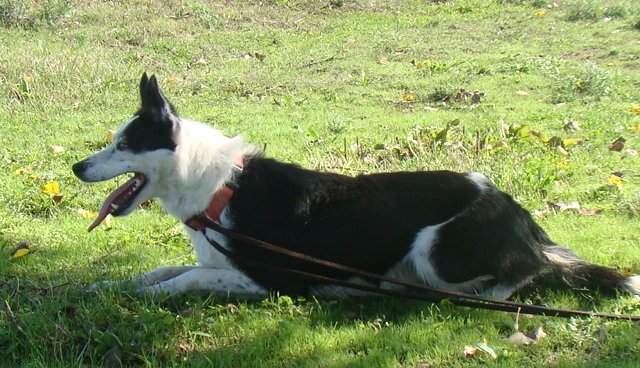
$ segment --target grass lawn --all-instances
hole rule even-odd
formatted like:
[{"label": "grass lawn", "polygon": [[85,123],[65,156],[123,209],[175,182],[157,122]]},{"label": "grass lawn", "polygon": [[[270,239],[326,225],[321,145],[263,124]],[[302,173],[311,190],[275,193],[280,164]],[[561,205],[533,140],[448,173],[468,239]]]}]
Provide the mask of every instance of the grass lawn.
[{"label": "grass lawn", "polygon": [[[590,261],[615,267],[629,274],[640,274],[640,6],[632,0],[376,0],[150,1],[0,0],[0,367],[143,366],[300,367],[441,367],[464,366],[536,367],[640,367],[640,330],[638,324],[622,321],[521,316],[518,329],[527,331],[542,327],[548,336],[533,345],[510,345],[503,340],[514,332],[515,315],[387,298],[358,301],[302,300],[276,296],[261,302],[247,303],[202,295],[156,298],[111,289],[87,294],[85,287],[96,280],[126,278],[162,265],[193,264],[195,260],[181,227],[154,202],[89,234],[85,231],[102,201],[121,179],[94,185],[80,183],[69,169],[73,163],[107,144],[107,132],[125,121],[138,106],[137,84],[142,71],[157,74],[164,91],[184,116],[210,124],[230,135],[241,134],[274,157],[312,168],[349,174],[398,170],[443,169],[484,172],[531,211],[552,237]],[[518,301],[595,311],[640,314],[639,298],[622,295],[613,298],[587,292],[532,289],[517,296]],[[466,345],[488,344],[497,356],[481,351],[468,358],[462,353]],[[11,257],[17,244],[27,240],[30,252],[22,257]]]}]

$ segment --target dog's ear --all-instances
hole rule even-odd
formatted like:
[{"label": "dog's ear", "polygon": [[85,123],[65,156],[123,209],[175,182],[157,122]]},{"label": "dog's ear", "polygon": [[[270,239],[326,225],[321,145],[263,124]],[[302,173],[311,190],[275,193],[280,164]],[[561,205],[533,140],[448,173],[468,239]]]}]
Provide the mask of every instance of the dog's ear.
[{"label": "dog's ear", "polygon": [[166,121],[165,117],[170,114],[177,115],[175,109],[162,93],[160,89],[155,75],[152,75],[148,80],[145,73],[142,77],[140,85],[140,90],[142,105],[142,111],[147,113],[154,117],[154,120],[159,121]]},{"label": "dog's ear", "polygon": [[149,79],[146,72],[144,72],[141,78],[139,88],[141,101],[144,103],[144,100],[146,92],[147,85],[149,81]]}]

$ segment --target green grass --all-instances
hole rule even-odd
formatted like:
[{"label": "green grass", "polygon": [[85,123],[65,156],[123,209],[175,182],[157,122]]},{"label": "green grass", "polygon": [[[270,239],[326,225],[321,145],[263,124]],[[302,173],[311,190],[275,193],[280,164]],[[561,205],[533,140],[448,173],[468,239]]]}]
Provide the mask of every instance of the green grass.
[{"label": "green grass", "polygon": [[[364,172],[443,168],[482,171],[529,209],[544,209],[544,202],[579,202],[584,208],[602,210],[601,216],[589,217],[567,212],[553,213],[538,219],[551,236],[591,261],[640,274],[640,131],[640,116],[632,107],[640,104],[640,8],[633,2],[620,0],[558,1],[556,6],[537,0],[492,1],[488,0],[424,1],[413,0],[212,2],[200,1],[0,1],[0,300],[0,366],[55,367],[106,365],[116,355],[128,366],[449,367],[453,366],[554,367],[637,367],[640,363],[640,332],[635,324],[594,319],[520,318],[521,331],[543,326],[549,337],[532,346],[510,346],[502,340],[513,333],[514,315],[385,298],[360,302],[272,299],[255,303],[234,302],[202,295],[159,298],[107,290],[92,295],[83,291],[94,280],[126,278],[162,265],[190,264],[196,262],[180,226],[154,203],[87,235],[89,220],[78,213],[78,209],[95,211],[115,183],[82,184],[71,174],[70,165],[106,144],[106,135],[137,109],[137,82],[143,70],[158,75],[164,90],[184,116],[208,123],[230,135],[242,134],[273,157],[308,167],[353,175]],[[518,299],[547,305],[611,312],[640,313],[637,297],[612,298],[578,291],[531,290]],[[464,358],[462,348],[486,340],[499,357]],[[22,240],[28,240],[34,253],[11,260],[11,249]],[[57,180],[63,200],[56,202],[41,187]],[[607,150],[618,136],[627,140],[621,153]],[[623,175],[620,187],[609,181],[612,172]],[[567,122],[577,122],[580,130],[564,131]],[[51,154],[51,145],[63,146],[64,153]]]}]

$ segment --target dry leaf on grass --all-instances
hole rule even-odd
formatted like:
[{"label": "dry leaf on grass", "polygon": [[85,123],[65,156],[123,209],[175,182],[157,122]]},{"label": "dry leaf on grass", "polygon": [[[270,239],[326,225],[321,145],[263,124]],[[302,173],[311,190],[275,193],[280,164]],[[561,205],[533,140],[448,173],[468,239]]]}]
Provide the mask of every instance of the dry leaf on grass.
[{"label": "dry leaf on grass", "polygon": [[513,334],[504,340],[508,343],[515,345],[528,345],[532,343],[535,343],[535,341],[521,332],[518,331]]},{"label": "dry leaf on grass", "polygon": [[525,345],[534,344],[543,338],[547,336],[542,327],[539,327],[532,331],[523,332],[517,331],[509,337],[505,339],[505,342],[515,345]]},{"label": "dry leaf on grass", "polygon": [[619,152],[623,150],[626,139],[622,137],[618,137],[614,142],[612,142],[608,148],[609,151],[612,151]]},{"label": "dry leaf on grass", "polygon": [[609,184],[616,186],[619,189],[621,189],[623,185],[623,182],[622,175],[621,175],[617,173],[612,173],[607,180]]},{"label": "dry leaf on grass", "polygon": [[42,186],[42,191],[47,194],[49,194],[51,198],[55,203],[59,203],[64,197],[60,192],[60,186],[58,182],[56,181],[52,181],[47,183]]},{"label": "dry leaf on grass", "polygon": [[538,17],[542,17],[546,15],[546,10],[542,9],[538,9],[540,10],[536,10],[533,14],[533,16]]},{"label": "dry leaf on grass", "polygon": [[473,345],[466,345],[463,349],[463,354],[467,357],[471,358],[476,356],[480,353],[485,353],[489,355],[493,358],[497,358],[497,354],[494,349],[489,346],[487,340],[483,338],[483,342],[479,342]]},{"label": "dry leaf on grass", "polygon": [[53,195],[60,194],[60,186],[58,182],[56,181],[52,181],[47,183],[42,186],[42,191],[48,194]]},{"label": "dry leaf on grass", "polygon": [[595,216],[600,215],[603,211],[584,208],[577,202],[572,202],[564,203],[560,202],[556,203],[549,201],[545,201],[545,208],[541,210],[532,210],[533,214],[539,217],[543,217],[550,213],[563,212],[569,211],[577,213],[584,216]]},{"label": "dry leaf on grass", "polygon": [[14,259],[22,257],[32,252],[30,248],[29,243],[28,241],[23,241],[19,243],[12,249],[11,254],[11,258]]},{"label": "dry leaf on grass", "polygon": [[403,96],[403,100],[407,102],[411,102],[415,101],[416,97],[415,94],[409,92],[405,92]]},{"label": "dry leaf on grass", "polygon": [[53,145],[51,146],[50,147],[50,151],[52,154],[56,154],[61,153],[65,151],[65,148],[61,146]]},{"label": "dry leaf on grass", "polygon": [[563,125],[563,128],[565,132],[570,133],[581,130],[581,129],[578,122],[576,121],[565,121]]},{"label": "dry leaf on grass", "polygon": [[473,357],[477,354],[478,350],[478,349],[470,345],[466,345],[463,350],[463,353],[465,357]]}]

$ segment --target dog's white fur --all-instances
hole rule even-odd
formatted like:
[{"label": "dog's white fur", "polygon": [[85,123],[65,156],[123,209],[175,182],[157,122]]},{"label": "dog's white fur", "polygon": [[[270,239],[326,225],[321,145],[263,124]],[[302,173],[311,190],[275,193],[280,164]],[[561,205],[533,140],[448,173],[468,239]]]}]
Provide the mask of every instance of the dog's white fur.
[{"label": "dog's white fur", "polygon": [[[135,116],[125,122],[117,131],[112,144],[87,159],[91,167],[85,171],[85,180],[90,181],[102,181],[129,172],[141,172],[147,177],[147,183],[132,204],[122,215],[128,214],[144,201],[156,197],[160,200],[165,210],[178,219],[183,221],[206,208],[213,194],[229,177],[233,164],[233,158],[253,150],[245,145],[241,137],[229,138],[209,126],[185,119],[180,119],[180,128],[176,133],[177,146],[175,152],[161,150],[139,153],[116,149],[122,139],[121,134]],[[267,296],[267,290],[258,285],[231,264],[224,255],[215,250],[201,234],[186,226],[184,227],[191,238],[200,266],[162,267],[125,281],[127,285],[137,291],[155,293],[181,293],[199,290],[210,291],[216,294],[245,298],[259,298]],[[217,233],[207,229],[207,235],[224,246],[227,240]],[[220,223],[228,227],[228,216],[223,212]],[[100,282],[92,285],[90,290],[115,282]]]}]

